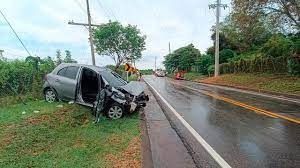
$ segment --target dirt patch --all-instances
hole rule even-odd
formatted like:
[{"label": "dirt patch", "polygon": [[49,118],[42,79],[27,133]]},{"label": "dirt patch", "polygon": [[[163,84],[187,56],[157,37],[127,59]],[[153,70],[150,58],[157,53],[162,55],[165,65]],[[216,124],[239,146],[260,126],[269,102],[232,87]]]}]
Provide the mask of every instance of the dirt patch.
[{"label": "dirt patch", "polygon": [[122,168],[126,167],[135,168],[140,168],[141,166],[141,140],[139,136],[134,138],[133,138],[126,149],[117,155],[109,154],[106,157],[105,155],[105,160],[109,163],[111,167],[116,168]]},{"label": "dirt patch", "polygon": [[0,150],[4,149],[6,147],[11,144],[16,137],[16,133],[13,131],[8,133],[3,134],[3,136],[4,137],[0,138]]},{"label": "dirt patch", "polygon": [[27,118],[25,121],[26,124],[37,125],[45,122],[49,122],[50,120],[50,116],[48,115],[39,115],[41,116]]},{"label": "dirt patch", "polygon": [[122,141],[122,137],[121,136],[116,134],[111,134],[113,135],[109,136],[110,137],[106,139],[106,144],[111,146],[112,145],[116,145],[121,143]]},{"label": "dirt patch", "polygon": [[59,109],[53,113],[53,117],[59,122],[62,123],[60,122],[65,122],[67,118],[68,115],[69,117],[69,114],[68,114],[71,110],[66,108],[62,108],[60,109]]}]

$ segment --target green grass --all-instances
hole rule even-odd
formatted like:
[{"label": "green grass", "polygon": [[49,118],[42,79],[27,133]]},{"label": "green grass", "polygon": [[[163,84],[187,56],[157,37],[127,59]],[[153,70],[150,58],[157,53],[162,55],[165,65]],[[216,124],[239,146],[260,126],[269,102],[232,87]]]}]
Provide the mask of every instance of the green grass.
[{"label": "green grass", "polygon": [[[117,157],[121,157],[123,152],[127,150],[129,145],[134,138],[140,137],[139,124],[139,117],[137,113],[118,120],[111,120],[104,118],[97,124],[93,124],[93,119],[89,109],[76,105],[71,105],[63,103],[52,103],[50,104],[43,101],[32,101],[26,105],[18,104],[5,107],[0,109],[0,167],[6,168],[15,167],[82,167],[110,167],[113,163],[106,159],[109,154]],[[33,113],[36,109],[40,113]],[[56,106],[62,104],[63,107]],[[25,110],[26,114],[22,114]],[[134,152],[139,153],[139,151]]]},{"label": "green grass", "polygon": [[184,78],[187,80],[189,80],[193,81],[202,79],[207,77],[207,76],[200,74],[202,73],[193,72],[189,72],[184,74]]},{"label": "green grass", "polygon": [[269,74],[265,73],[263,74],[231,74],[221,75],[220,77],[214,78],[208,78],[201,81],[204,82],[209,83],[220,84],[230,86],[234,86],[254,89],[258,90],[262,90],[280,93],[293,94],[300,95],[300,78],[298,77],[291,76],[284,74]]},{"label": "green grass", "polygon": [[135,74],[133,74],[128,77],[128,81],[137,81],[138,80],[138,76]]}]

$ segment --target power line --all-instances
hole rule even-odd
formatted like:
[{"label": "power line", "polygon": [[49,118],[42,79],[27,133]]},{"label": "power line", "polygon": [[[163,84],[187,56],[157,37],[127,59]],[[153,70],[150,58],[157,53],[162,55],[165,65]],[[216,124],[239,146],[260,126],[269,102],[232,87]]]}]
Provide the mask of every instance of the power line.
[{"label": "power line", "polygon": [[85,15],[86,11],[79,1],[78,0],[74,0],[75,2]]},{"label": "power line", "polygon": [[19,41],[22,45],[24,49],[25,49],[29,56],[31,56],[30,52],[29,51],[24,44],[14,29],[10,23],[1,10],[0,11],[0,12],[3,17],[7,23],[9,25],[11,29],[14,33],[16,37],[17,37]]},{"label": "power line", "polygon": [[117,19],[113,11],[109,8],[106,9],[103,5],[100,0],[97,0],[98,5],[102,8],[106,16],[110,19],[110,16],[114,16],[113,17],[116,21]]},{"label": "power line", "polygon": [[[86,10],[83,6],[78,0],[74,0],[75,2],[76,3],[83,13],[84,14],[86,14],[87,11]],[[94,20],[91,16],[91,19],[94,23]],[[87,27],[87,29],[88,29],[88,28]]]}]

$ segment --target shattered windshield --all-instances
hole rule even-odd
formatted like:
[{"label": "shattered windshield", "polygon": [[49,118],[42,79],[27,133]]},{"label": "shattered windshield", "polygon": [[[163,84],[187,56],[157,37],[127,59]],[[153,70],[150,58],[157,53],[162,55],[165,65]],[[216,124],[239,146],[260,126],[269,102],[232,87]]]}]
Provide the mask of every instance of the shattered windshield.
[{"label": "shattered windshield", "polygon": [[115,87],[122,86],[127,84],[127,81],[123,79],[120,75],[112,71],[101,71],[101,74],[106,81],[112,86]]}]

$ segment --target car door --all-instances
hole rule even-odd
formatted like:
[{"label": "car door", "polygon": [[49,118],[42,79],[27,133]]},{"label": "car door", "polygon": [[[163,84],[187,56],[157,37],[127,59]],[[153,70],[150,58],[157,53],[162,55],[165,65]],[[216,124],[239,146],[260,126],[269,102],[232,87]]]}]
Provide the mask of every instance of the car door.
[{"label": "car door", "polygon": [[55,81],[55,88],[60,98],[66,100],[74,100],[75,98],[77,82],[78,72],[80,68],[79,66],[68,66],[59,70],[57,73]]}]

